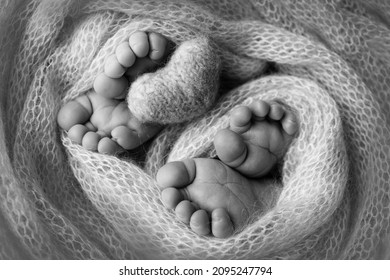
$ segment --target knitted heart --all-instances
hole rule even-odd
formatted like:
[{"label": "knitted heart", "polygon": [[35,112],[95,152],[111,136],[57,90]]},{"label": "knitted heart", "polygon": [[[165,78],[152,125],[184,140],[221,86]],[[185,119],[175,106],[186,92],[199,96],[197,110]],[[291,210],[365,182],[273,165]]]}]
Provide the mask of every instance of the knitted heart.
[{"label": "knitted heart", "polygon": [[131,112],[140,120],[144,122],[155,122],[165,124],[183,122],[194,118],[201,115],[212,106],[217,97],[219,86],[220,69],[221,69],[219,56],[213,49],[209,40],[205,36],[182,42],[173,54],[166,66],[161,68],[155,72],[144,74],[131,84],[127,98],[128,106]]}]

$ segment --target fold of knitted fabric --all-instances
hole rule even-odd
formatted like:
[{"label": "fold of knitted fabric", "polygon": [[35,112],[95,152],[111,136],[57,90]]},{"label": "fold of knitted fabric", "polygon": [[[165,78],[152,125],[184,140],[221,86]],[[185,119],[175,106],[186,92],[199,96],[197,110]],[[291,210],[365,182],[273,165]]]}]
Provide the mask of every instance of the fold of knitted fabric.
[{"label": "fold of knitted fabric", "polygon": [[[39,259],[353,259],[390,258],[389,212],[390,208],[390,95],[390,3],[378,0],[361,1],[343,0],[316,1],[226,0],[217,1],[193,0],[51,1],[47,0],[15,1],[1,0],[0,5],[0,111],[0,224],[0,259],[34,258]],[[216,131],[228,126],[228,117],[233,108],[258,99],[279,101],[292,109],[299,119],[299,132],[280,165],[281,178],[275,178],[275,187],[265,189],[262,202],[267,208],[240,232],[226,239],[197,236],[161,204],[159,189],[154,178],[157,170],[167,162],[190,157],[211,157],[215,155],[212,143]],[[165,128],[148,146],[121,158],[91,152],[73,143],[58,128],[56,118],[60,105],[90,90],[97,74],[102,72],[105,58],[114,52],[115,46],[137,30],[156,31],[184,49],[194,39],[203,51],[194,51],[194,55],[208,66],[192,73],[188,64],[173,63],[151,77],[146,75],[136,82],[140,89],[130,93],[127,99],[130,109],[132,98],[144,106],[139,114],[147,120],[164,119]],[[156,114],[179,105],[176,95],[165,92],[182,94],[181,102],[192,100],[202,93],[207,97],[172,114]],[[165,89],[143,102],[145,88],[156,86],[162,79]],[[183,124],[177,120],[190,109],[194,111]],[[185,90],[191,88],[198,78],[202,81],[201,90]],[[199,74],[207,70],[218,75],[203,77]]]}]

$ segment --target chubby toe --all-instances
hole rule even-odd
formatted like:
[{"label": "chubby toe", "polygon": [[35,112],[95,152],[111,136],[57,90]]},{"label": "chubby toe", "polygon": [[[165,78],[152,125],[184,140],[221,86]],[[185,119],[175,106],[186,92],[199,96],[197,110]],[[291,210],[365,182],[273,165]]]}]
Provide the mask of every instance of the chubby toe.
[{"label": "chubby toe", "polygon": [[184,198],[181,193],[180,191],[175,188],[167,188],[162,191],[161,196],[162,201],[165,206],[166,207],[170,209],[175,209],[176,207]]},{"label": "chubby toe", "polygon": [[98,152],[104,154],[115,155],[125,151],[125,150],[114,141],[106,136],[99,141],[97,149]]},{"label": "chubby toe", "polygon": [[116,98],[122,95],[123,91],[124,92],[128,85],[128,83],[127,79],[123,76],[119,78],[112,78],[108,76],[104,73],[100,73],[96,78],[93,86],[96,93],[107,98]]},{"label": "chubby toe", "polygon": [[149,55],[150,59],[155,60],[159,60],[163,58],[164,56],[167,45],[167,41],[162,35],[155,33],[150,33],[149,36],[149,42],[150,46]]},{"label": "chubby toe", "polygon": [[136,56],[135,55],[131,49],[128,42],[124,42],[120,44],[119,44],[116,49],[115,54],[118,61],[123,67],[130,67],[134,64],[136,60]]},{"label": "chubby toe", "polygon": [[250,109],[246,106],[240,106],[233,110],[231,115],[230,118],[230,129],[235,132],[238,133],[243,133],[247,131],[250,127],[251,125],[252,113]]},{"label": "chubby toe", "polygon": [[129,44],[132,50],[137,57],[142,58],[146,56],[149,52],[149,45],[148,36],[145,32],[141,31],[134,32],[136,33],[131,34],[129,40]]},{"label": "chubby toe", "polygon": [[112,139],[116,142],[122,147],[127,150],[129,150],[133,149],[137,147],[141,144],[138,136],[137,133],[126,126],[119,126],[115,128],[114,128],[111,133]]},{"label": "chubby toe", "polygon": [[277,103],[274,103],[270,104],[270,110],[268,114],[268,115],[271,120],[278,121],[282,119],[284,115],[285,111],[282,105]]},{"label": "chubby toe", "polygon": [[247,155],[247,148],[245,143],[240,135],[228,129],[224,129],[217,132],[214,141],[214,145],[218,156],[220,160],[229,166],[234,168],[241,165],[244,161]]},{"label": "chubby toe", "polygon": [[78,125],[75,125],[69,129],[68,134],[69,138],[74,142],[81,145],[82,144],[82,140],[85,135],[89,130],[86,126],[81,124],[76,124]]},{"label": "chubby toe", "polygon": [[269,114],[271,108],[269,103],[265,101],[261,100],[257,100],[259,101],[253,102],[249,105],[250,110],[251,109],[253,116],[253,117],[256,121],[260,121],[264,120],[267,115],[268,114]]},{"label": "chubby toe", "polygon": [[210,232],[210,222],[209,217],[206,211],[204,210],[199,210],[195,212],[194,213],[190,219],[190,226],[193,231],[199,235],[204,236],[204,235],[208,235]]},{"label": "chubby toe", "polygon": [[230,236],[234,233],[234,227],[232,222],[226,210],[222,208],[218,208],[214,210],[213,211],[211,215],[212,224],[211,229],[212,227],[212,233],[215,237],[222,238],[226,238]]},{"label": "chubby toe", "polygon": [[190,222],[190,219],[193,214],[197,209],[194,204],[187,200],[183,200],[176,206],[175,211],[177,218],[181,221],[187,224],[191,223]]},{"label": "chubby toe", "polygon": [[97,151],[98,147],[98,144],[101,138],[102,137],[95,132],[89,131],[84,136],[82,140],[82,146],[88,150],[93,151]]},{"label": "chubby toe", "polygon": [[189,185],[193,181],[195,177],[195,169],[196,169],[194,161],[190,159],[183,161],[177,161],[168,163],[161,168],[157,171],[156,179],[159,186],[163,188],[182,187]]},{"label": "chubby toe", "polygon": [[295,115],[291,112],[287,111],[286,113],[285,111],[285,115],[281,121],[281,122],[283,129],[288,135],[293,136],[298,130],[299,126],[298,121]]},{"label": "chubby toe", "polygon": [[65,130],[68,131],[74,126],[78,124],[82,124],[88,121],[91,115],[92,108],[88,99],[85,95],[75,100],[73,100],[65,104],[59,111],[57,117],[57,121],[60,127]]},{"label": "chubby toe", "polygon": [[105,62],[104,68],[104,72],[108,77],[113,78],[120,78],[126,72],[126,68],[121,65],[118,60],[115,54],[110,56],[108,56]]}]

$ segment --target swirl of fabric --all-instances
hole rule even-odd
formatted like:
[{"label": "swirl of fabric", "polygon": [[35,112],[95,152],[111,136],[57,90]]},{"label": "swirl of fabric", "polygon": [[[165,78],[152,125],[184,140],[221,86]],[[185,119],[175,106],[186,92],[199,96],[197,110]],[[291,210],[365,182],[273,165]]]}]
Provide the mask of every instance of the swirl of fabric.
[{"label": "swirl of fabric", "polygon": [[[0,259],[353,259],[390,259],[390,2],[383,0],[285,0],[212,1],[204,0],[107,0],[87,1],[65,0],[0,0],[0,154]],[[178,221],[172,212],[164,207],[160,198],[161,192],[155,180],[156,171],[167,162],[192,157],[213,157],[215,153],[212,142],[217,131],[227,127],[229,114],[234,107],[262,99],[281,102],[293,110],[299,120],[299,131],[280,165],[280,177],[275,178],[277,186],[264,195],[265,210],[248,223],[241,231],[226,239],[197,235],[186,225]],[[203,51],[194,53],[196,63],[206,63],[210,73],[198,91],[187,94],[200,69],[169,61],[169,75],[164,75],[164,68],[153,77],[146,76],[137,82],[139,90],[130,91],[127,99],[130,109],[136,111],[139,118],[149,121],[161,120],[165,127],[148,145],[121,158],[92,152],[72,142],[58,127],[56,117],[61,105],[92,88],[96,74],[102,72],[105,58],[114,52],[116,46],[136,30],[160,33],[185,51],[187,42],[195,40]],[[165,114],[164,109],[179,103],[184,106],[174,114]],[[198,105],[186,105],[198,97]],[[182,114],[189,116],[184,123]]]}]

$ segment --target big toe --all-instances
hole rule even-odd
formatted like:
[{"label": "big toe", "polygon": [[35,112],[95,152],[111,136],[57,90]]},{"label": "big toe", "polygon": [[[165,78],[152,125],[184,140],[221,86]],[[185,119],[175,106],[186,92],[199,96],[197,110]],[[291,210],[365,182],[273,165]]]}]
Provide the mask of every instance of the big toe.
[{"label": "big toe", "polygon": [[117,98],[122,96],[126,89],[128,85],[128,83],[127,79],[123,76],[119,78],[112,78],[108,76],[104,73],[100,73],[95,79],[94,84],[93,86],[96,93],[101,96],[108,98]]},{"label": "big toe", "polygon": [[193,181],[195,177],[196,168],[194,160],[190,159],[188,159],[181,161],[177,161],[168,163],[158,170],[156,177],[156,180],[160,187],[164,188],[170,188],[181,187],[189,185]]},{"label": "big toe", "polygon": [[247,152],[247,148],[245,143],[240,135],[228,129],[223,129],[218,132],[215,137],[214,141],[214,145],[218,156],[220,160],[229,166],[234,168],[240,166],[244,161],[246,157]]}]

